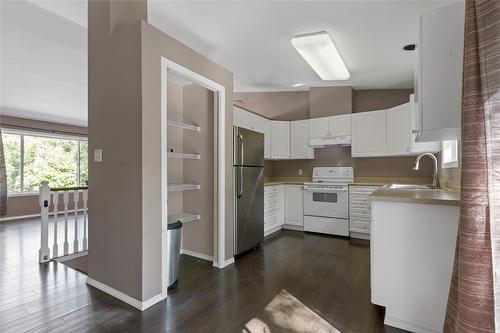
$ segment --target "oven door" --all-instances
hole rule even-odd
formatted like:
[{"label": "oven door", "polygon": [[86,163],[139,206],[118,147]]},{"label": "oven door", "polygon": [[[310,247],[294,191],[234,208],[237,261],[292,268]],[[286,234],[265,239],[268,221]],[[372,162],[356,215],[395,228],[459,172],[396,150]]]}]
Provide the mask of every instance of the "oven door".
[{"label": "oven door", "polygon": [[343,218],[348,219],[348,186],[337,186],[334,188],[324,188],[320,189],[306,188],[304,190],[304,215],[326,217]]}]

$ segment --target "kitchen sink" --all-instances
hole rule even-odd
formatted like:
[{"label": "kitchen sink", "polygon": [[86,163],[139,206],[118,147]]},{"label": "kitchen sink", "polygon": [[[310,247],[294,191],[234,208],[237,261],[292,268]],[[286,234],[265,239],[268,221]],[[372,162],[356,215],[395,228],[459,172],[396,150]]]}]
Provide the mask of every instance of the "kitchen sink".
[{"label": "kitchen sink", "polygon": [[407,184],[389,184],[391,185],[386,185],[385,188],[392,189],[396,189],[415,190],[428,190],[433,189],[432,186],[428,185]]}]

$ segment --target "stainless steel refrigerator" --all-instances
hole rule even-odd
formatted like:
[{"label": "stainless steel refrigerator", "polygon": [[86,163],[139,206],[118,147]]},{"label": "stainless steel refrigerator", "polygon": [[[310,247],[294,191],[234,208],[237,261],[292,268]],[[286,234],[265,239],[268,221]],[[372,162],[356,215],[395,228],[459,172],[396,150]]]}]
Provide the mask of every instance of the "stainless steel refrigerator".
[{"label": "stainless steel refrigerator", "polygon": [[235,126],[233,133],[233,159],[235,191],[235,231],[234,254],[239,254],[255,247],[263,241],[264,235],[264,134],[243,128]]}]

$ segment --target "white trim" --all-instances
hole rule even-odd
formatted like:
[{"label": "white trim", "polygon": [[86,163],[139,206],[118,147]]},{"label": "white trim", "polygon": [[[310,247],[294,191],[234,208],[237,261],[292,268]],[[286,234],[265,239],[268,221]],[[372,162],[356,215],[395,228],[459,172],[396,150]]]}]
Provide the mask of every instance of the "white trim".
[{"label": "white trim", "polygon": [[284,224],[283,226],[282,224],[282,229],[285,229],[299,231],[303,231],[304,228],[303,225],[296,225],[288,224]]},{"label": "white trim", "polygon": [[[41,214],[39,213],[35,214],[23,215],[8,217],[6,217],[0,218],[0,223],[3,222],[15,221],[16,220],[34,218],[41,217]],[[68,211],[68,215],[74,215],[74,210],[70,210],[72,211]],[[54,212],[49,212],[49,216],[54,215]],[[78,212],[82,212],[84,210],[82,209],[78,209]],[[64,211],[58,211],[58,215],[62,215],[60,214]]]},{"label": "white trim", "polygon": [[86,283],[91,286],[96,288],[114,297],[128,304],[141,311],[143,311],[155,304],[161,301],[165,298],[161,293],[145,301],[140,301],[127,295],[126,294],[108,286],[104,284],[89,277],[87,277]]},{"label": "white trim", "polygon": [[38,196],[39,194],[39,192],[8,192],[8,198],[19,197],[34,196]]},{"label": "white trim", "polygon": [[52,259],[58,262],[64,262],[70,260],[88,255],[88,251],[83,251],[79,252],[71,254],[64,256],[54,258]]},{"label": "white trim", "polygon": [[264,237],[266,237],[279,231],[283,228],[282,227],[280,224],[279,226],[273,227],[267,230],[264,230]]},{"label": "white trim", "polygon": [[162,157],[162,196],[164,204],[162,208],[162,220],[164,237],[162,243],[162,294],[166,296],[167,292],[166,280],[168,265],[167,258],[164,258],[165,251],[168,247],[166,233],[166,224],[168,216],[167,187],[167,104],[167,93],[168,71],[172,71],[196,83],[217,94],[217,141],[218,171],[217,197],[218,201],[217,212],[218,219],[217,224],[217,236],[213,243],[217,245],[217,252],[215,256],[217,263],[216,267],[224,267],[228,265],[230,261],[234,262],[234,257],[225,261],[225,184],[225,166],[226,158],[225,154],[226,134],[225,128],[226,104],[226,94],[224,86],[204,76],[178,64],[166,58],[161,57],[161,107],[162,147],[161,151]]},{"label": "white trim", "polygon": [[220,269],[224,268],[229,265],[234,264],[235,260],[234,257],[230,257],[232,258],[226,260],[221,264],[223,265],[219,265],[217,261],[214,261],[213,263],[213,267],[216,267]]},{"label": "white trim", "polygon": [[214,259],[214,257],[202,253],[181,249],[180,252],[180,254],[182,254],[194,257],[205,260],[209,261],[213,261]]},{"label": "white trim", "polygon": [[405,321],[392,317],[391,317],[386,314],[385,316],[384,323],[386,325],[402,329],[412,332],[429,333],[436,333],[443,332],[440,330],[433,330],[432,328],[426,327],[413,323],[412,323]]}]

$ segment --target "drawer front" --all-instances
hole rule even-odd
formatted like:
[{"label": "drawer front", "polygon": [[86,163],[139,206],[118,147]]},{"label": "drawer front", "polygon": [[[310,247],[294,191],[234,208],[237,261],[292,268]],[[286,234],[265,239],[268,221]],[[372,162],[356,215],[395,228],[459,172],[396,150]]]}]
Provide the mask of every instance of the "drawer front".
[{"label": "drawer front", "polygon": [[265,194],[278,193],[283,192],[283,185],[268,185],[264,187],[264,192]]},{"label": "drawer front", "polygon": [[269,212],[274,210],[278,210],[280,207],[280,198],[266,198],[264,201],[264,212]]},{"label": "drawer front", "polygon": [[351,221],[350,224],[350,230],[358,232],[359,231],[368,232],[369,234],[371,227],[371,223],[367,222],[357,221]]},{"label": "drawer front", "polygon": [[264,229],[265,231],[277,226],[280,225],[280,220],[279,222],[280,214],[277,212],[273,213],[264,215]]}]

